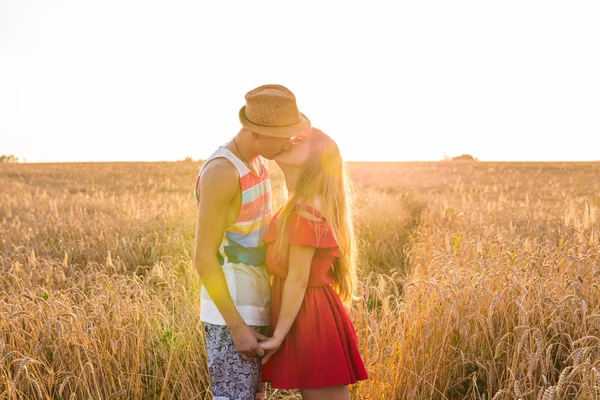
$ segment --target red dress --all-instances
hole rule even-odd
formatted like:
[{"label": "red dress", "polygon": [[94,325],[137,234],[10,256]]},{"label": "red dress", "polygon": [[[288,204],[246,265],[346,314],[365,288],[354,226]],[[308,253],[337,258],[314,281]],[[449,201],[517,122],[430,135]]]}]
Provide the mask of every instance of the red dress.
[{"label": "red dress", "polygon": [[[294,211],[289,219],[289,244],[314,246],[316,250],[311,263],[308,286],[300,310],[290,330],[278,351],[269,360],[264,366],[262,376],[264,382],[271,382],[271,387],[282,389],[315,388],[340,385],[352,384],[359,380],[369,379],[358,349],[356,332],[348,315],[338,295],[330,285],[334,280],[332,266],[335,257],[339,257],[338,245],[327,222],[306,219]],[[266,264],[268,273],[272,275],[271,302],[271,334],[279,318],[284,283],[288,270],[288,264],[280,261],[275,254],[274,243],[277,233],[276,218],[273,218],[263,239],[268,245]],[[320,213],[310,207],[305,209],[320,218]]]}]

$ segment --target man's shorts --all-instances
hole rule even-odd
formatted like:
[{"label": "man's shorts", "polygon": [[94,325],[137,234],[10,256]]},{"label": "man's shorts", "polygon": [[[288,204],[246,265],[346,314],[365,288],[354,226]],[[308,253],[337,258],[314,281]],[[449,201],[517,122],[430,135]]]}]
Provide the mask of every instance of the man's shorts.
[{"label": "man's shorts", "polygon": [[[261,370],[260,358],[256,358],[251,361],[244,361],[234,345],[231,333],[227,326],[216,325],[203,323],[204,327],[208,364],[211,381],[210,387],[213,393],[213,400],[247,400],[264,399],[266,395],[266,384],[260,380]],[[269,334],[269,327],[259,327],[251,326],[251,328],[265,336]]]}]

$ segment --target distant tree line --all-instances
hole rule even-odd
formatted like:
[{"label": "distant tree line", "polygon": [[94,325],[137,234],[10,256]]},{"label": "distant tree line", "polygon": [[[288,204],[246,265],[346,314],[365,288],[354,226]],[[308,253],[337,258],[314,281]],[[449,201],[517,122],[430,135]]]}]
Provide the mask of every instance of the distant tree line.
[{"label": "distant tree line", "polygon": [[476,158],[469,154],[461,154],[463,155],[452,157],[453,162],[454,161],[458,161],[462,160],[469,161],[477,161],[477,158]]},{"label": "distant tree line", "polygon": [[443,161],[477,161],[479,160],[475,157],[469,154],[463,154],[459,156],[451,157],[450,157],[445,154],[444,155]]},{"label": "distant tree line", "polygon": [[181,160],[177,160],[180,162],[202,162],[205,160],[199,159],[195,159],[189,156],[188,156]]},{"label": "distant tree line", "polygon": [[17,163],[19,159],[13,155],[1,155],[0,158],[0,163]]}]

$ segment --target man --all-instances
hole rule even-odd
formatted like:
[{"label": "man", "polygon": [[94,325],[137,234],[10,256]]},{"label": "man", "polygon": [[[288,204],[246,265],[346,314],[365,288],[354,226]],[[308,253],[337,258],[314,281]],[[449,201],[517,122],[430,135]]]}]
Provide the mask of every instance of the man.
[{"label": "man", "polygon": [[238,116],[243,127],[231,141],[213,153],[203,164],[196,182],[196,195],[198,210],[194,263],[203,284],[201,296],[201,320],[204,326],[211,387],[215,400],[252,400],[264,387],[258,384],[260,372],[260,358],[264,353],[258,342],[267,338],[270,321],[270,292],[269,277],[264,266],[266,247],[262,240],[271,218],[271,189],[266,159],[272,159],[281,152],[289,149],[291,138],[302,134],[310,128],[310,121],[298,110],[294,94],[282,85],[264,85],[246,93],[246,105],[241,108]]}]

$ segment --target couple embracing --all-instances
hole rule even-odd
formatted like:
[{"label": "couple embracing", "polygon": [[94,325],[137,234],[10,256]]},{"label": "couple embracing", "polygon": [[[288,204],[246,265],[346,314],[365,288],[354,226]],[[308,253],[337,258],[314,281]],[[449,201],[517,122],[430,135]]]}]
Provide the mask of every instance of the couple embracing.
[{"label": "couple embracing", "polygon": [[[196,182],[198,213],[194,260],[203,285],[201,295],[201,318],[204,328],[211,389],[215,400],[252,400],[264,397],[265,382],[270,382],[273,388],[300,389],[303,399],[349,399],[348,385],[368,377],[358,349],[356,332],[342,302],[351,301],[356,282],[354,259],[355,245],[352,226],[349,184],[344,162],[335,142],[323,132],[311,126],[310,121],[298,110],[294,94],[282,85],[264,85],[246,93],[246,105],[238,112],[242,128],[230,142],[215,151],[203,164]],[[288,196],[286,204],[273,216],[271,208],[271,189],[267,159],[274,160],[284,173]]]}]

